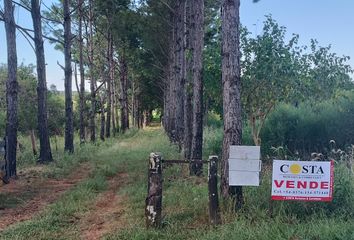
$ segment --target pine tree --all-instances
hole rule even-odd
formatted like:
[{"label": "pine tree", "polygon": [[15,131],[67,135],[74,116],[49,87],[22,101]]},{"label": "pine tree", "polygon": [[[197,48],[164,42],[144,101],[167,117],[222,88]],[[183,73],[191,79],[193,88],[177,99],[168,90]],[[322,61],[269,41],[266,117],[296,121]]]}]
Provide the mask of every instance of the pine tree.
[{"label": "pine tree", "polygon": [[236,195],[237,207],[241,207],[243,202],[242,191],[242,187],[235,187],[229,188],[228,170],[229,170],[228,162],[230,145],[240,145],[242,136],[241,102],[241,90],[240,67],[240,54],[239,41],[240,29],[239,12],[240,0],[223,0],[222,5],[221,19],[222,21],[222,79],[223,93],[224,133],[221,166],[221,189],[223,198],[233,195]]}]

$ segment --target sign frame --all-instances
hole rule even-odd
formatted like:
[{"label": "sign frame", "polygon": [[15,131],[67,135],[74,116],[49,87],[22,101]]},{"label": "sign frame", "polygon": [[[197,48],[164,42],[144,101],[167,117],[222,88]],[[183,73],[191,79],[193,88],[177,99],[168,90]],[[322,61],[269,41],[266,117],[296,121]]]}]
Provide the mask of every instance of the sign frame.
[{"label": "sign frame", "polygon": [[[334,177],[334,161],[301,161],[279,160],[273,160],[272,181],[271,200],[290,201],[312,201],[331,202],[333,199]],[[289,168],[293,167],[293,169]]]},{"label": "sign frame", "polygon": [[228,182],[229,186],[259,186],[260,182],[260,174],[262,162],[260,159],[260,146],[231,145],[230,148],[228,163],[229,168],[228,169],[229,177]]}]

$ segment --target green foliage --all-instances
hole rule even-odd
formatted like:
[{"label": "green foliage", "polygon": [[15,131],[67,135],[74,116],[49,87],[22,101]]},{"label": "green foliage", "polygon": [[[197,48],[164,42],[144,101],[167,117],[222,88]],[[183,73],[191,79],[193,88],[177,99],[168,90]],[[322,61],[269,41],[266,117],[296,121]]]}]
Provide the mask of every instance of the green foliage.
[{"label": "green foliage", "polygon": [[[129,218],[130,228],[117,231],[117,233],[108,235],[105,239],[235,239],[326,239],[352,239],[352,216],[354,204],[354,189],[353,178],[346,169],[338,165],[335,174],[336,178],[335,186],[339,186],[334,194],[336,200],[331,203],[273,202],[273,215],[270,214],[270,193],[271,181],[270,168],[265,168],[262,174],[262,185],[257,188],[251,187],[245,188],[246,205],[242,211],[235,213],[228,213],[223,208],[223,216],[224,224],[216,228],[208,228],[207,223],[207,191],[206,179],[197,179],[189,177],[184,168],[180,166],[168,167],[164,169],[164,186],[163,211],[165,215],[162,228],[157,230],[147,230],[144,226],[142,206],[145,195],[144,179],[139,180],[124,190],[127,195],[131,197],[130,207],[132,211]],[[221,139],[222,130],[218,132],[210,127],[206,129],[205,141],[209,141],[214,136],[220,134],[217,138]],[[212,153],[212,148],[221,144],[212,140],[205,145],[205,152]],[[342,195],[346,191],[348,192],[347,196]],[[136,174],[134,180],[139,176],[144,177]]]},{"label": "green foliage", "polygon": [[285,101],[289,101],[292,92],[297,88],[299,79],[298,75],[297,66],[296,55],[298,51],[296,47],[298,39],[298,35],[293,35],[288,42],[285,41],[286,33],[286,28],[278,24],[271,16],[267,16],[264,24],[262,33],[254,38],[249,33],[246,28],[242,29],[241,39],[242,53],[241,65],[242,67],[242,92],[243,114],[248,120],[252,133],[255,144],[260,144],[259,134],[268,115],[278,102]]},{"label": "green foliage", "polygon": [[[17,165],[19,169],[26,167],[35,165],[37,160],[36,156],[33,155],[32,147],[31,143],[30,138],[27,134],[24,134],[18,135],[18,139],[17,139],[19,144],[19,148],[17,152]],[[38,142],[37,145],[38,147]]]},{"label": "green foliage", "polygon": [[243,73],[242,78],[243,99],[245,114],[259,117],[256,115],[266,114],[276,102],[287,100],[290,93],[296,85],[297,75],[295,67],[295,60],[294,53],[296,44],[299,36],[295,35],[287,42],[285,42],[286,28],[280,25],[268,15],[264,24],[262,34],[252,38],[245,28],[241,35],[243,59],[242,62]]},{"label": "green foliage", "polygon": [[203,141],[204,155],[204,159],[207,159],[209,155],[216,155],[221,156],[222,145],[223,137],[223,129],[220,127],[211,127],[213,126],[204,128],[203,135],[204,140]]},{"label": "green foliage", "polygon": [[[18,113],[19,125],[18,130],[23,133],[36,128],[37,120],[37,96],[36,89],[37,83],[36,78],[33,72],[35,66],[31,65],[26,66],[22,64],[18,68],[17,76],[19,85],[18,100]],[[6,115],[6,89],[7,69],[7,65],[0,65],[0,87],[1,91],[0,96],[0,118],[4,117],[3,118],[2,125],[0,125],[0,133],[3,134],[5,133]]]},{"label": "green foliage", "polygon": [[262,140],[262,149],[264,154],[272,155],[270,149],[273,147],[284,146],[288,151],[288,155],[300,155],[302,158],[309,159],[312,152],[320,152],[326,154],[331,150],[329,144],[330,140],[335,140],[338,148],[344,149],[354,142],[354,126],[352,120],[354,116],[354,91],[343,91],[337,93],[336,98],[315,104],[311,102],[306,102],[297,106],[285,104],[280,105],[269,117],[261,134]]},{"label": "green foliage", "polygon": [[308,94],[308,98],[313,99],[317,101],[321,99],[327,99],[334,96],[335,93],[340,89],[353,89],[353,83],[350,78],[349,74],[353,73],[351,66],[347,62],[350,58],[347,56],[339,56],[335,53],[331,52],[331,46],[324,47],[318,46],[318,42],[315,40],[311,40],[311,44],[310,46],[311,52],[303,56],[304,60],[303,61],[306,66],[307,64],[308,71],[302,71],[301,74],[305,81],[310,81],[312,83],[305,92]]},{"label": "green foliage", "polygon": [[[28,131],[37,129],[37,80],[34,74],[34,66],[30,65],[26,66],[22,64],[18,67],[18,80],[19,84],[18,103],[18,117],[19,125],[18,129],[21,134],[28,134]],[[51,136],[52,135],[61,133],[64,123],[65,112],[64,99],[56,89],[55,86],[52,86],[53,90],[48,92],[47,104],[48,114],[48,123]],[[0,90],[2,90],[0,94],[0,133],[3,137],[5,133],[6,115],[6,94],[7,65],[0,65]]]},{"label": "green foliage", "polygon": [[18,68],[19,90],[18,109],[19,127],[19,131],[23,133],[27,131],[32,129],[36,129],[37,125],[37,90],[36,92],[37,84],[37,80],[34,74],[34,66],[31,65],[27,66],[22,65]]},{"label": "green foliage", "polygon": [[[135,130],[128,130],[127,135],[93,145],[87,144],[76,148],[77,152],[72,155],[61,155],[56,162],[49,165],[49,171],[45,176],[59,178],[75,170],[82,162],[88,162],[93,170],[88,178],[77,185],[56,202],[52,204],[39,215],[28,221],[23,222],[9,228],[2,232],[2,239],[79,239],[81,222],[77,220],[88,212],[101,192],[107,189],[107,181],[118,173],[128,173],[127,182],[118,190],[120,195],[128,200],[124,202],[125,210],[122,217],[126,224],[119,230],[107,233],[102,239],[237,239],[338,239],[350,239],[354,237],[352,232],[354,207],[354,179],[346,167],[337,163],[335,167],[335,186],[334,199],[333,203],[295,202],[273,202],[272,211],[270,207],[271,170],[267,166],[263,168],[260,187],[245,187],[245,205],[243,209],[236,213],[227,212],[228,202],[223,202],[222,213],[224,224],[215,228],[210,228],[208,224],[208,201],[206,177],[189,177],[188,166],[177,165],[164,167],[163,198],[163,226],[159,229],[146,229],[144,218],[144,200],[146,196],[146,176],[147,158],[150,152],[162,152],[165,159],[179,158],[178,149],[168,143],[168,139],[160,129],[149,129],[142,131]],[[222,131],[217,132],[211,126],[206,132],[206,141],[216,134],[221,138]],[[3,204],[19,204],[18,199],[3,198],[0,194]],[[213,144],[206,144],[205,152],[212,154]]]},{"label": "green foliage", "polygon": [[65,100],[63,95],[59,93],[54,91],[49,91],[51,92],[48,92],[48,126],[50,135],[59,135],[63,134],[65,121]]},{"label": "green foliage", "polygon": [[204,93],[203,100],[207,103],[210,110],[214,111],[222,116],[222,100],[221,65],[221,36],[220,32],[221,26],[220,14],[217,10],[220,5],[220,1],[206,1],[206,5],[205,8],[207,12],[205,19],[205,46],[203,52],[203,73],[204,89]]},{"label": "green foliage", "polygon": [[[299,36],[294,34],[288,39],[286,28],[280,25],[270,16],[266,16],[261,34],[254,36],[245,28],[241,28],[241,56],[243,119],[248,121],[247,131],[250,131],[253,141],[260,143],[260,133],[268,116],[279,103],[289,103],[298,104],[306,100],[317,101],[334,97],[338,90],[353,89],[353,84],[350,80],[351,67],[347,63],[349,58],[345,56],[341,57],[332,52],[330,46],[324,47],[319,46],[316,40],[312,40],[310,46],[301,47],[297,44]],[[203,56],[204,70],[203,74],[205,82],[204,98],[210,109],[222,115],[221,68],[220,70],[221,60],[220,37],[219,31],[220,25],[219,15],[212,12],[207,18],[205,44]]]}]

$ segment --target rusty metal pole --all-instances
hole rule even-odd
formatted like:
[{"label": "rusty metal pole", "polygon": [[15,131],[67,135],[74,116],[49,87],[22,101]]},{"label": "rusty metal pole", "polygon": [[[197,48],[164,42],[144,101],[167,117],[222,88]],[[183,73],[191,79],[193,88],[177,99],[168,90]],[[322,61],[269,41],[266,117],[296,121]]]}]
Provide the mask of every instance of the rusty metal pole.
[{"label": "rusty metal pole", "polygon": [[146,200],[145,212],[146,222],[146,226],[147,228],[151,227],[158,228],[161,224],[162,198],[162,161],[161,154],[157,153],[151,153],[149,159],[148,182],[148,194]]}]

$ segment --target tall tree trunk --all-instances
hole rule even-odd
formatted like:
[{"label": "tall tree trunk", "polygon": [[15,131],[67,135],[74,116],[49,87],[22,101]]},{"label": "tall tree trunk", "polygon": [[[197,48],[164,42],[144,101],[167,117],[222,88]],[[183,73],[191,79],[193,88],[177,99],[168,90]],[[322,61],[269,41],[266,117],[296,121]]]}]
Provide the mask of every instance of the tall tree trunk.
[{"label": "tall tree trunk", "polygon": [[116,101],[115,108],[115,115],[116,127],[116,131],[118,132],[120,131],[120,127],[119,122],[120,124],[119,113],[119,108],[118,87],[116,84],[117,83],[115,80],[114,84],[115,82],[115,90],[116,88],[115,95],[115,103]]},{"label": "tall tree trunk", "polygon": [[89,44],[88,42],[89,48],[89,53],[90,75],[90,91],[91,103],[90,118],[89,122],[90,134],[90,140],[91,142],[95,142],[96,138],[96,126],[95,122],[96,112],[96,91],[95,87],[96,83],[94,72],[94,43],[93,34],[94,36],[93,29],[93,1],[91,0],[89,2]]},{"label": "tall tree trunk", "polygon": [[37,86],[38,104],[38,116],[37,114],[38,122],[38,129],[40,145],[40,151],[39,162],[43,163],[45,162],[49,162],[53,160],[51,150],[50,142],[49,138],[47,113],[47,93],[46,74],[45,59],[42,32],[41,20],[40,1],[38,0],[31,0],[31,11],[33,23],[34,33],[34,39],[36,56],[37,64],[37,72],[38,82]]},{"label": "tall tree trunk", "polygon": [[105,116],[105,110],[104,106],[105,102],[105,97],[103,96],[101,96],[101,121],[100,134],[100,138],[103,142],[105,139],[105,121],[106,123]]},{"label": "tall tree trunk", "polygon": [[[204,0],[194,0],[192,10],[193,13],[191,19],[193,31],[192,37],[193,59],[192,75],[193,79],[193,113],[192,138],[192,144],[191,155],[192,160],[202,160],[203,134],[203,112],[202,108],[203,104],[203,79],[202,72],[203,68],[202,61],[202,54],[204,43]],[[192,174],[200,175],[202,171],[202,164],[196,162],[192,162],[191,169]]]},{"label": "tall tree trunk", "polygon": [[176,140],[181,148],[183,143],[184,129],[184,97],[185,73],[186,69],[185,52],[185,22],[186,0],[179,0],[175,2],[177,3],[176,12],[176,53],[175,68],[176,74],[175,72],[176,80],[176,96],[175,100],[176,108],[176,116],[175,120],[176,134]]},{"label": "tall tree trunk", "polygon": [[168,68],[166,88],[166,94],[167,92],[166,98],[165,129],[169,137],[171,142],[176,142],[176,125],[175,127],[176,119],[175,121],[176,115],[176,82],[175,65],[176,57],[175,59],[176,51],[176,18],[175,13],[171,13],[171,18],[172,28],[170,32],[169,50],[168,63]]},{"label": "tall tree trunk", "polygon": [[136,109],[135,102],[135,83],[133,78],[132,80],[132,84],[131,82],[132,86],[131,88],[132,92],[131,101],[132,105],[132,109],[131,114],[132,112],[131,116],[132,114],[132,126],[135,127],[135,120],[134,122],[135,116],[135,107]]},{"label": "tall tree trunk", "polygon": [[111,93],[112,105],[111,112],[112,124],[113,136],[115,136],[117,131],[116,121],[115,117],[116,105],[116,97],[115,78],[115,65],[113,57],[114,51],[113,42],[113,38],[111,41],[110,64],[110,68],[111,88]]},{"label": "tall tree trunk", "polygon": [[29,133],[30,135],[31,144],[32,148],[33,154],[35,157],[37,154],[36,141],[35,137],[35,133],[33,129],[32,130],[31,129]]},{"label": "tall tree trunk", "polygon": [[125,54],[123,53],[120,60],[120,65],[121,69],[120,74],[121,74],[120,78],[121,90],[120,102],[121,106],[121,127],[123,134],[129,127],[129,118],[128,99],[128,72],[127,65],[125,57]]},{"label": "tall tree trunk", "polygon": [[192,1],[187,1],[186,6],[186,16],[185,20],[186,24],[186,35],[185,39],[186,43],[186,54],[185,52],[186,69],[184,73],[185,82],[184,93],[184,138],[183,142],[184,154],[185,159],[190,160],[191,158],[192,133],[192,88],[193,84],[192,83],[192,65],[193,63],[192,58],[193,52],[192,54],[191,41],[192,31],[190,21],[191,17],[191,13]]},{"label": "tall tree trunk", "polygon": [[109,71],[106,78],[107,80],[107,94],[106,92],[107,100],[107,113],[106,118],[107,116],[106,123],[106,138],[108,138],[110,137],[111,129],[111,118],[112,100],[111,95],[112,89],[112,85],[111,84],[113,80],[111,79],[112,75],[111,74],[112,71],[111,66],[112,68],[111,61],[111,52],[112,42],[111,44],[112,39],[112,35],[110,31],[112,30],[108,29],[109,33],[108,32],[107,56],[109,68],[108,67]]},{"label": "tall tree trunk", "polygon": [[222,7],[222,13],[221,17],[222,23],[222,75],[223,97],[224,127],[224,132],[221,167],[222,171],[221,176],[221,189],[223,197],[225,198],[231,195],[236,196],[237,203],[237,207],[241,207],[243,202],[242,191],[242,187],[229,187],[229,181],[228,172],[229,168],[228,163],[230,145],[240,145],[242,137],[241,101],[241,90],[240,67],[239,30],[240,25],[239,20],[239,12],[240,0],[223,0]]},{"label": "tall tree trunk", "polygon": [[17,141],[18,119],[17,111],[18,103],[17,63],[16,38],[16,27],[14,17],[14,7],[11,0],[4,0],[4,18],[6,34],[7,48],[8,78],[6,82],[6,101],[7,109],[6,132],[6,178],[16,176],[16,153]]},{"label": "tall tree trunk", "polygon": [[79,126],[80,124],[80,143],[84,143],[86,141],[85,130],[85,118],[84,114],[85,110],[85,84],[84,67],[83,50],[83,46],[84,42],[82,34],[83,11],[83,0],[79,0],[78,4],[79,4],[79,34],[79,55],[80,75],[80,95],[79,93],[80,100],[79,109],[80,121]]},{"label": "tall tree trunk", "polygon": [[148,113],[145,109],[143,112],[143,129],[147,127],[148,123]]},{"label": "tall tree trunk", "polygon": [[134,118],[135,126],[138,128],[140,128],[139,123],[139,117],[140,105],[139,101],[138,96],[135,96],[135,111],[134,116],[135,114]]},{"label": "tall tree trunk", "polygon": [[[165,78],[164,85],[164,106],[163,126],[165,131],[170,138],[170,128],[169,124],[170,114],[170,87],[171,83],[170,72],[170,63],[168,63],[168,70]],[[140,115],[138,117],[138,119],[141,119],[140,118]],[[168,54],[171,55],[171,53]],[[139,115],[140,113],[139,111]],[[139,121],[140,124],[140,120]]]},{"label": "tall tree trunk", "polygon": [[64,0],[64,44],[65,66],[65,116],[66,120],[65,129],[65,145],[64,150],[70,153],[74,153],[74,148],[73,139],[74,135],[73,130],[73,113],[72,90],[72,81],[71,48],[72,39],[71,28],[71,18],[70,7],[71,3],[70,0]]}]

